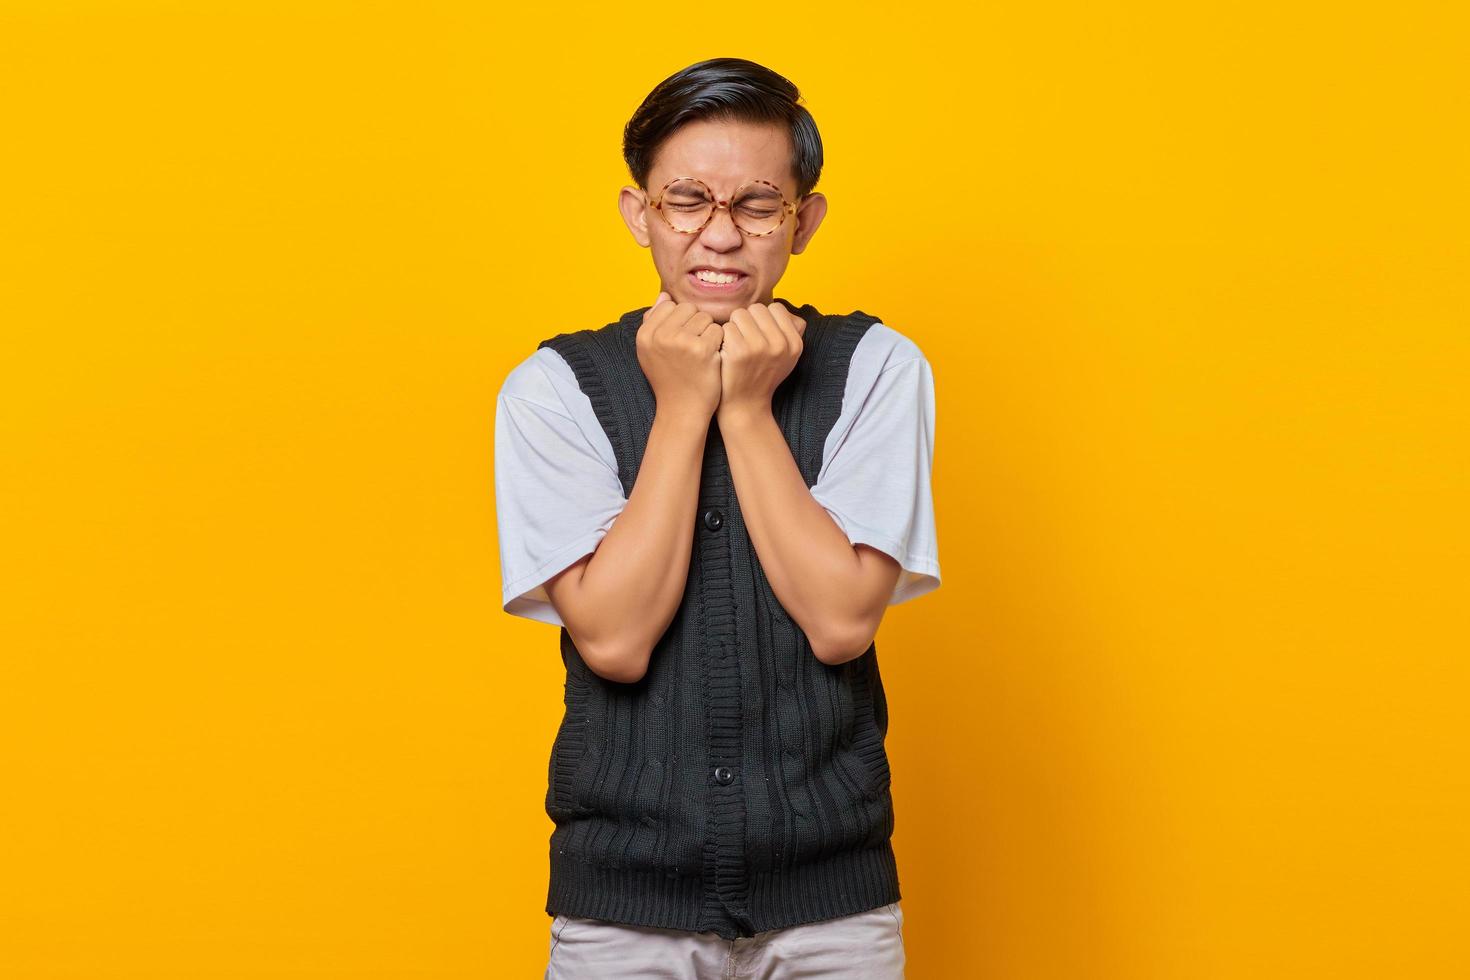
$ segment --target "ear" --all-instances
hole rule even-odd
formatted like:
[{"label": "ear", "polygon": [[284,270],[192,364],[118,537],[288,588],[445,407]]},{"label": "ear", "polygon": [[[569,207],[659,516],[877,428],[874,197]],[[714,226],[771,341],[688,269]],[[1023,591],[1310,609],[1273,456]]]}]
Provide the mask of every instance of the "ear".
[{"label": "ear", "polygon": [[647,248],[652,244],[647,223],[647,194],[640,188],[633,186],[625,186],[620,189],[618,205],[622,217],[639,246]]},{"label": "ear", "polygon": [[822,193],[811,193],[799,204],[793,217],[796,222],[796,229],[790,250],[791,254],[799,254],[804,251],[825,216],[827,209],[827,200]]}]

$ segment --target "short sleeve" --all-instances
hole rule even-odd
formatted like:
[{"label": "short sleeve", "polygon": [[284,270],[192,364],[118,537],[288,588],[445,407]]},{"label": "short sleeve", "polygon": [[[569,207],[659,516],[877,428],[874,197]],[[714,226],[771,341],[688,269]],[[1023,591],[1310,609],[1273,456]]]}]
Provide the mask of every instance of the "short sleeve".
[{"label": "short sleeve", "polygon": [[890,606],[930,592],[941,584],[931,483],[935,427],[934,376],[927,360],[912,341],[895,334],[891,347],[871,369],[854,359],[839,419],[829,434],[824,453],[824,464],[811,491],[854,545],[863,542],[896,559],[902,569],[889,602]]},{"label": "short sleeve", "polygon": [[600,429],[588,433],[590,406],[567,406],[565,384],[559,386],[547,372],[543,357],[557,356],[541,348],[509,374],[497,398],[495,424],[495,498],[501,565],[502,607],[505,612],[559,626],[564,625],[543,587],[546,581],[595,550],[626,503],[615,467],[609,460],[610,446],[599,446],[596,438],[607,439]]}]

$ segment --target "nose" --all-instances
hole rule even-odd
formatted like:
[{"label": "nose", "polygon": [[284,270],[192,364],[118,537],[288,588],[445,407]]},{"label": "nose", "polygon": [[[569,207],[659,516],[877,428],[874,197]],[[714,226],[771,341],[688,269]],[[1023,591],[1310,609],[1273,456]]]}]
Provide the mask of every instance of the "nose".
[{"label": "nose", "polygon": [[734,222],[732,212],[727,202],[719,202],[715,208],[709,222],[702,231],[700,237],[701,241],[713,250],[726,251],[738,246],[742,238],[742,234]]}]

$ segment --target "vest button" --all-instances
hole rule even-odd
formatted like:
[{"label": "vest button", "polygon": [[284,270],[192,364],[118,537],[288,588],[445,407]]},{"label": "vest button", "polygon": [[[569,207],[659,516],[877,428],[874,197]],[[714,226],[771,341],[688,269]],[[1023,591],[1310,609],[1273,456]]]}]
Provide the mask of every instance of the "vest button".
[{"label": "vest button", "polygon": [[734,779],[734,771],[729,767],[722,766],[714,768],[713,775],[717,783],[724,785],[730,784]]},{"label": "vest button", "polygon": [[708,529],[712,531],[718,531],[723,525],[723,515],[720,510],[711,508],[705,511],[702,516],[703,522]]}]

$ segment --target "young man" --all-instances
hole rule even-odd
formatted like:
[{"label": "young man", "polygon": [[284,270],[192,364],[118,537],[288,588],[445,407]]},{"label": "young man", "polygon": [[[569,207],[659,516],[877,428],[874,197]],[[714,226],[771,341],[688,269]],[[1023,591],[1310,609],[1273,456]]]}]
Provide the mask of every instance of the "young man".
[{"label": "young man", "polygon": [[823,163],[819,133],[790,81],[748,60],[723,58],[694,64],[657,85],[625,128],[624,154],[637,186],[622,187],[618,206],[636,241],[651,250],[662,290],[653,305],[628,311],[606,326],[550,336],[506,377],[497,402],[495,480],[505,611],[561,626],[565,714],[550,751],[546,811],[556,825],[550,840],[550,978],[681,977],[902,977],[904,962],[886,736],[887,710],[873,639],[885,609],[940,585],[930,483],[934,430],[933,375],[918,345],[868,314],[826,315],[772,295],[791,256],[806,249],[827,211],[824,195],[812,193]]}]

